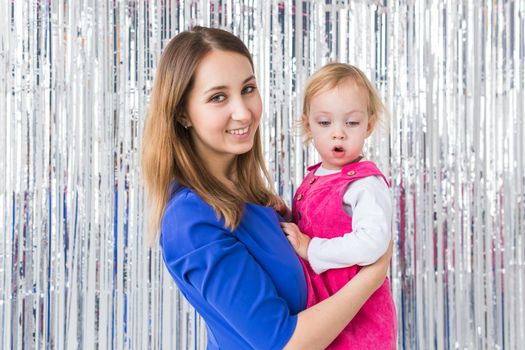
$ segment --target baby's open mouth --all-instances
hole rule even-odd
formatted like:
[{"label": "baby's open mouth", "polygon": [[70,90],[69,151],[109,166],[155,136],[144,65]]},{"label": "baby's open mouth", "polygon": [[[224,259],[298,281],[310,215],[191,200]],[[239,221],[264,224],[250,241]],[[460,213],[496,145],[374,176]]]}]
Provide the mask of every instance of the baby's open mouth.
[{"label": "baby's open mouth", "polygon": [[338,153],[340,152],[344,152],[344,148],[341,146],[335,146],[333,149],[333,151]]}]

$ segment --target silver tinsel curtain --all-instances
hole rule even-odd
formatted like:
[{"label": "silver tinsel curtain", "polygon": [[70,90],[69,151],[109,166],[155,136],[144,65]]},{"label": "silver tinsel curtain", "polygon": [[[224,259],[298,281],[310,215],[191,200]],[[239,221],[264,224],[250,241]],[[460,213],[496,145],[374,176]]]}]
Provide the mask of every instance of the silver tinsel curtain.
[{"label": "silver tinsel curtain", "polygon": [[302,90],[308,75],[328,61],[344,61],[361,67],[376,85],[391,113],[367,145],[367,156],[377,162],[391,180],[396,209],[394,221],[395,247],[391,275],[398,316],[399,349],[522,349],[525,343],[525,91],[525,0],[325,0],[109,1],[0,0],[0,335],[1,349],[150,349],[205,349],[205,325],[181,296],[165,270],[158,250],[145,247],[145,203],[139,168],[139,153],[143,123],[155,70],[162,48],[173,35],[194,25],[219,26],[240,35],[253,53],[265,109],[262,127],[266,157],[279,192],[289,202],[307,166],[318,159],[312,149],[303,145],[298,130]]}]

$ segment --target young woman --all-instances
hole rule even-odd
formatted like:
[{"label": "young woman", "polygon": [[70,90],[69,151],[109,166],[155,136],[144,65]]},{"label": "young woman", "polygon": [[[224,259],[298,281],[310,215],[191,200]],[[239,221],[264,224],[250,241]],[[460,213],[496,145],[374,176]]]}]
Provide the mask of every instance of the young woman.
[{"label": "young woman", "polygon": [[326,347],[348,323],[367,299],[383,283],[389,263],[390,253],[371,266],[364,268],[335,295],[306,310],[307,288],[301,264],[280,228],[277,212],[286,208],[284,204],[269,186],[270,180],[264,164],[258,127],[262,113],[262,106],[250,53],[242,42],[232,34],[218,29],[197,27],[173,38],[165,49],[158,66],[143,138],[143,171],[150,202],[150,238],[154,241],[160,228],[160,242],[166,266],[182,293],[206,321],[208,333],[208,349],[321,349]]}]

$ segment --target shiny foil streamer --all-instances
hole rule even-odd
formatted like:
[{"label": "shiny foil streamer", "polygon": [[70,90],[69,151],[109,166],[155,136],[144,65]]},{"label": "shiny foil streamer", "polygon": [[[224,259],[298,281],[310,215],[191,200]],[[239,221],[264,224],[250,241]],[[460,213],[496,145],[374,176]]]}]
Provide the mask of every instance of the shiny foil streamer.
[{"label": "shiny foil streamer", "polygon": [[262,128],[265,154],[278,191],[288,203],[305,173],[305,166],[319,160],[311,146],[303,144],[299,126],[302,92],[309,74],[328,61],[344,61],[361,67],[377,87],[390,112],[368,144],[366,154],[380,165],[391,181],[395,206],[395,251],[390,275],[398,314],[398,344],[401,349],[522,349],[525,343],[525,120],[525,0],[297,1],[254,0],[184,1],[18,1],[0,0],[0,214],[0,348],[205,349],[205,325],[176,288],[164,266],[158,249],[145,247],[145,203],[139,168],[139,153],[143,124],[155,70],[162,48],[173,35],[194,25],[219,26],[240,35],[253,54],[265,110]]}]

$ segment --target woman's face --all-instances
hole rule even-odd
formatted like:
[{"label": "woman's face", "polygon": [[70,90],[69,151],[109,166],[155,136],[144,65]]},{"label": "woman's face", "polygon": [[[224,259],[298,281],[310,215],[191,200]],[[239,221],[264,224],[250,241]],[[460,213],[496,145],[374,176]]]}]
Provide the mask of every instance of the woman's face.
[{"label": "woman's face", "polygon": [[244,55],[228,51],[213,50],[204,57],[198,66],[194,76],[193,88],[190,92],[187,103],[187,120],[191,128],[190,131],[198,152],[204,161],[227,164],[236,156],[250,151],[253,146],[255,133],[259,125],[262,112],[262,102],[257,88],[256,81],[250,62]]}]

